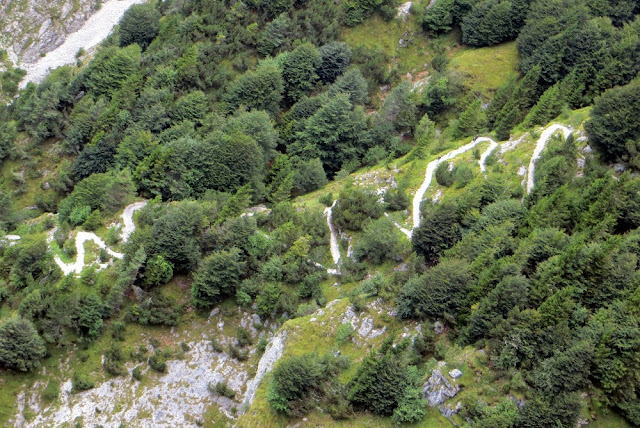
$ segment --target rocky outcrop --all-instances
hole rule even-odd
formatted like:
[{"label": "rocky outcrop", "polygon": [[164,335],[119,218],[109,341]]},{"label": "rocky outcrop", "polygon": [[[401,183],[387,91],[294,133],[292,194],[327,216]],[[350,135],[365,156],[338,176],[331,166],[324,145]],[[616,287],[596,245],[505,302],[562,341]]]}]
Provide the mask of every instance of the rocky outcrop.
[{"label": "rocky outcrop", "polygon": [[63,43],[67,35],[79,29],[82,25],[96,9],[101,0],[59,0],[54,2],[38,0],[21,1],[13,0],[0,2],[0,23],[2,23],[0,30],[0,48],[7,50],[13,63],[21,62],[34,63],[40,56],[54,49]]},{"label": "rocky outcrop", "polygon": [[443,404],[447,400],[456,396],[459,391],[459,386],[454,382],[449,381],[441,372],[440,368],[433,370],[431,377],[429,377],[423,387],[423,393],[429,405],[433,407]]},{"label": "rocky outcrop", "polygon": [[459,401],[456,403],[446,403],[446,401],[456,396],[459,392],[460,388],[455,379],[459,378],[463,373],[457,369],[450,370],[449,375],[455,380],[449,380],[441,371],[445,364],[444,362],[440,362],[437,369],[432,370],[432,375],[428,378],[423,387],[423,393],[430,407],[436,407],[445,417],[450,418],[461,410],[462,405]]},{"label": "rocky outcrop", "polygon": [[259,362],[255,377],[248,383],[244,397],[243,404],[243,409],[248,409],[254,400],[257,389],[265,374],[271,371],[276,363],[282,355],[284,351],[284,341],[287,336],[287,332],[280,332],[270,341],[264,353]]},{"label": "rocky outcrop", "polygon": [[18,65],[26,70],[26,74],[19,86],[24,88],[28,82],[40,83],[50,71],[59,67],[75,63],[78,52],[90,52],[108,36],[128,8],[134,4],[140,3],[146,0],[106,0],[101,5],[100,9],[95,11],[76,31],[69,33],[62,43],[53,49],[49,46],[43,46],[40,55],[47,54],[31,62],[23,61]]},{"label": "rocky outcrop", "polygon": [[[84,426],[118,427],[122,425],[141,427],[172,427],[195,426],[198,420],[202,420],[208,408],[214,405],[229,418],[234,418],[242,403],[250,403],[264,375],[270,371],[283,352],[287,332],[280,332],[272,336],[264,353],[260,359],[254,377],[250,374],[255,363],[255,345],[247,348],[250,358],[244,362],[233,357],[226,350],[232,345],[238,345],[235,336],[225,335],[219,323],[226,319],[230,323],[228,316],[219,311],[207,321],[208,327],[195,332],[188,327],[176,327],[160,338],[162,343],[172,343],[174,349],[182,349],[182,355],[175,350],[168,362],[166,373],[154,373],[145,362],[132,362],[124,364],[129,373],[125,376],[109,377],[96,373],[91,374],[97,382],[93,389],[77,393],[72,392],[71,368],[67,359],[59,368],[62,378],[52,374],[51,378],[61,382],[59,399],[51,403],[41,400],[42,392],[48,382],[36,382],[33,386],[16,397],[16,413],[9,426],[26,427],[72,426],[78,418],[82,418]],[[247,327],[255,344],[259,337],[269,337],[268,325],[255,314],[247,311],[238,312],[237,322]],[[211,393],[209,386],[223,381],[237,396],[233,399]],[[142,382],[132,380],[131,373],[136,366],[140,366],[144,378]],[[146,347],[149,355],[154,352],[147,335],[142,335],[140,344]],[[27,406],[37,414],[33,419],[27,420],[21,415]],[[266,328],[258,331],[251,327],[258,321]],[[213,337],[222,348],[217,350],[211,344]],[[175,346],[182,342],[189,346]]]}]

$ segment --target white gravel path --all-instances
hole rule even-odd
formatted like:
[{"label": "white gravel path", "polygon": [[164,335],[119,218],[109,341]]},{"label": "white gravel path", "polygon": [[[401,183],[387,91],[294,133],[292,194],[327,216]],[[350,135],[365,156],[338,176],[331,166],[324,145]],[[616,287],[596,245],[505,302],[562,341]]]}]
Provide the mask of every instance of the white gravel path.
[{"label": "white gravel path", "polygon": [[498,147],[498,143],[491,139],[487,137],[481,137],[476,140],[484,141],[488,141],[490,143],[488,148],[481,155],[479,161],[480,169],[482,173],[486,172],[486,160],[491,153]]},{"label": "white gravel path", "polygon": [[129,237],[135,230],[135,225],[133,219],[133,214],[138,210],[144,207],[149,202],[146,200],[138,202],[129,205],[125,208],[121,217],[123,221],[123,227],[121,231],[121,237],[123,242],[127,242]]},{"label": "white gravel path", "polygon": [[489,139],[482,137],[448,153],[429,163],[426,170],[425,179],[415,195],[413,201],[413,229],[419,227],[421,219],[420,206],[425,194],[429,187],[436,169],[440,163],[449,161],[455,157],[472,149],[478,144]]},{"label": "white gravel path", "polygon": [[[340,259],[339,243],[338,242],[336,229],[332,222],[332,210],[335,206],[337,202],[337,198],[330,207],[325,208],[324,212],[327,218],[327,222],[330,232],[330,248],[333,261],[336,266],[338,266]],[[327,272],[332,275],[339,275],[339,269],[327,269]]]},{"label": "white gravel path", "polygon": [[[58,255],[54,256],[54,260],[58,265],[65,275],[73,273],[80,274],[86,265],[84,261],[85,253],[84,243],[88,241],[92,241],[96,243],[99,248],[106,250],[108,254],[114,258],[121,259],[125,256],[122,253],[116,252],[108,248],[105,242],[93,232],[79,231],[76,236],[75,240],[76,254],[76,258],[74,262],[68,264],[62,261]],[[123,221],[123,228],[121,232],[122,241],[126,242],[135,229],[135,225],[133,219],[133,214],[138,210],[144,207],[149,202],[145,200],[128,205],[123,211],[121,217]],[[47,241],[50,243],[53,239],[56,228],[48,233]],[[100,268],[106,267],[109,263],[100,264]]]},{"label": "white gravel path", "polygon": [[105,0],[100,9],[93,14],[83,25],[79,30],[69,35],[61,45],[32,64],[20,64],[19,66],[27,71],[27,73],[20,84],[21,89],[25,87],[28,82],[40,83],[51,70],[61,66],[75,63],[78,50],[82,48],[88,50],[96,46],[108,36],[128,8],[135,4],[142,3],[146,0]]},{"label": "white gravel path", "polygon": [[65,275],[73,273],[80,274],[85,266],[85,260],[84,262],[85,252],[84,243],[88,241],[92,241],[96,243],[99,248],[106,250],[108,254],[115,258],[121,259],[125,256],[122,253],[114,252],[107,247],[104,241],[92,232],[79,231],[76,236],[75,240],[76,252],[77,252],[75,262],[69,264],[65,263],[57,255],[53,258]]},{"label": "white gravel path", "polygon": [[556,132],[561,131],[566,139],[572,131],[572,129],[559,124],[553,124],[543,131],[537,142],[529,164],[526,190],[527,194],[531,193],[535,183],[534,182],[535,164],[549,140]]}]

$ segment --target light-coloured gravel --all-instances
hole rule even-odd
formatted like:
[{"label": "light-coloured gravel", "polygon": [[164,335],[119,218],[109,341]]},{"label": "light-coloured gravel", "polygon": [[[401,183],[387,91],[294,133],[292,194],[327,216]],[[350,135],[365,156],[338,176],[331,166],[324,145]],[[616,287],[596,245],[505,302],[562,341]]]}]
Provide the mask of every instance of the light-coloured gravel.
[{"label": "light-coloured gravel", "polygon": [[99,44],[108,36],[128,8],[134,4],[143,3],[145,0],[106,0],[102,5],[83,25],[79,30],[69,35],[63,43],[55,49],[39,59],[34,63],[18,65],[27,72],[19,87],[24,88],[29,82],[40,83],[50,71],[61,66],[75,63],[77,52],[82,48],[87,51]]}]

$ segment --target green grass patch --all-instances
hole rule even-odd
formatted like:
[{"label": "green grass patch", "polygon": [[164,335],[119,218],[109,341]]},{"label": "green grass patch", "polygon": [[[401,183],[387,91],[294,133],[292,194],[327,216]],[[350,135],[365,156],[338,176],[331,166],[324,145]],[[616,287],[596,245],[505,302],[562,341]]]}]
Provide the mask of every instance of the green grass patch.
[{"label": "green grass patch", "polygon": [[473,91],[479,92],[487,99],[491,98],[496,89],[509,79],[518,73],[517,69],[519,60],[515,42],[508,42],[493,46],[480,48],[478,49],[466,47],[462,47],[456,50],[452,53],[450,66],[457,71],[466,77],[465,84]]},{"label": "green grass patch", "polygon": [[[396,66],[399,74],[414,73],[427,69],[433,55],[429,48],[428,40],[422,29],[412,16],[407,17],[406,21],[395,19],[387,22],[377,15],[373,15],[358,26],[344,29],[342,37],[352,48],[361,45],[370,48],[376,48],[385,52],[391,59],[391,63]],[[399,43],[400,39],[411,40],[406,47],[401,47]]]}]

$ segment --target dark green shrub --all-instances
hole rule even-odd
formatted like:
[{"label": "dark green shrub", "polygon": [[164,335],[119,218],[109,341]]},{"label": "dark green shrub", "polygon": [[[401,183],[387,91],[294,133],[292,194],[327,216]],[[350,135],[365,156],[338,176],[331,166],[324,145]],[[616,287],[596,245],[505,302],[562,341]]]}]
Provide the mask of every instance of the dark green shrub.
[{"label": "dark green shrub", "polygon": [[362,229],[365,220],[370,218],[376,219],[382,216],[384,211],[384,206],[379,203],[379,197],[375,192],[356,186],[351,186],[341,191],[336,204],[333,210],[333,220],[336,226],[342,229],[357,231]]},{"label": "dark green shrub", "polygon": [[167,369],[167,365],[165,361],[164,361],[157,355],[152,355],[148,360],[149,365],[151,369],[157,372],[164,373],[165,373]]},{"label": "dark green shrub", "polygon": [[445,161],[440,163],[436,169],[435,173],[435,177],[438,184],[445,187],[450,187],[454,182],[454,177],[453,172],[450,168],[450,163]]},{"label": "dark green shrub", "polygon": [[124,341],[125,327],[125,323],[124,323],[120,321],[115,321],[111,323],[111,337],[119,341]]},{"label": "dark green shrub", "polygon": [[230,399],[234,399],[236,394],[235,391],[228,387],[227,383],[225,382],[217,382],[215,386],[214,390],[217,395],[226,397]]},{"label": "dark green shrub", "polygon": [[95,386],[95,381],[86,374],[77,371],[73,373],[72,385],[73,383],[72,392],[79,392],[91,389]]},{"label": "dark green shrub", "polygon": [[239,346],[242,347],[252,344],[252,338],[250,332],[246,329],[242,327],[239,327],[237,331],[237,338]]},{"label": "dark green shrub", "polygon": [[5,367],[10,369],[22,371],[29,371],[40,367],[41,359],[46,355],[46,349],[44,341],[38,334],[32,323],[26,319],[18,318],[9,318],[0,327],[0,364]]},{"label": "dark green shrub", "polygon": [[105,371],[113,376],[120,376],[126,374],[126,370],[123,365],[124,359],[121,350],[118,345],[114,344],[104,355],[104,362],[103,364]]},{"label": "dark green shrub", "polygon": [[319,202],[328,207],[332,205],[334,200],[333,198],[333,194],[331,192],[324,195],[319,198]]},{"label": "dark green shrub", "polygon": [[367,221],[363,229],[363,235],[356,243],[353,250],[355,258],[360,260],[365,258],[375,264],[380,264],[386,260],[393,260],[400,259],[405,247],[401,233],[387,217],[382,217],[375,221]]},{"label": "dark green shrub", "polygon": [[230,345],[228,351],[230,356],[235,359],[239,361],[246,361],[249,357],[249,350],[247,349],[241,348],[235,347],[237,346]]},{"label": "dark green shrub", "polygon": [[138,381],[141,381],[143,377],[141,365],[137,365],[132,371],[131,373],[132,375],[132,379],[134,379]]},{"label": "dark green shrub", "polygon": [[337,341],[341,343],[346,341],[351,338],[352,334],[354,333],[354,329],[350,322],[345,322],[347,323],[343,323],[338,327],[336,329],[335,337]]},{"label": "dark green shrub", "polygon": [[159,31],[159,25],[160,15],[151,4],[132,5],[124,14],[119,23],[118,29],[120,38],[120,46],[128,46],[129,44],[136,43],[144,50],[157,35]]},{"label": "dark green shrub", "polygon": [[211,344],[214,351],[220,353],[224,351],[224,349],[221,344],[220,344],[216,338],[214,338],[211,340]]}]

